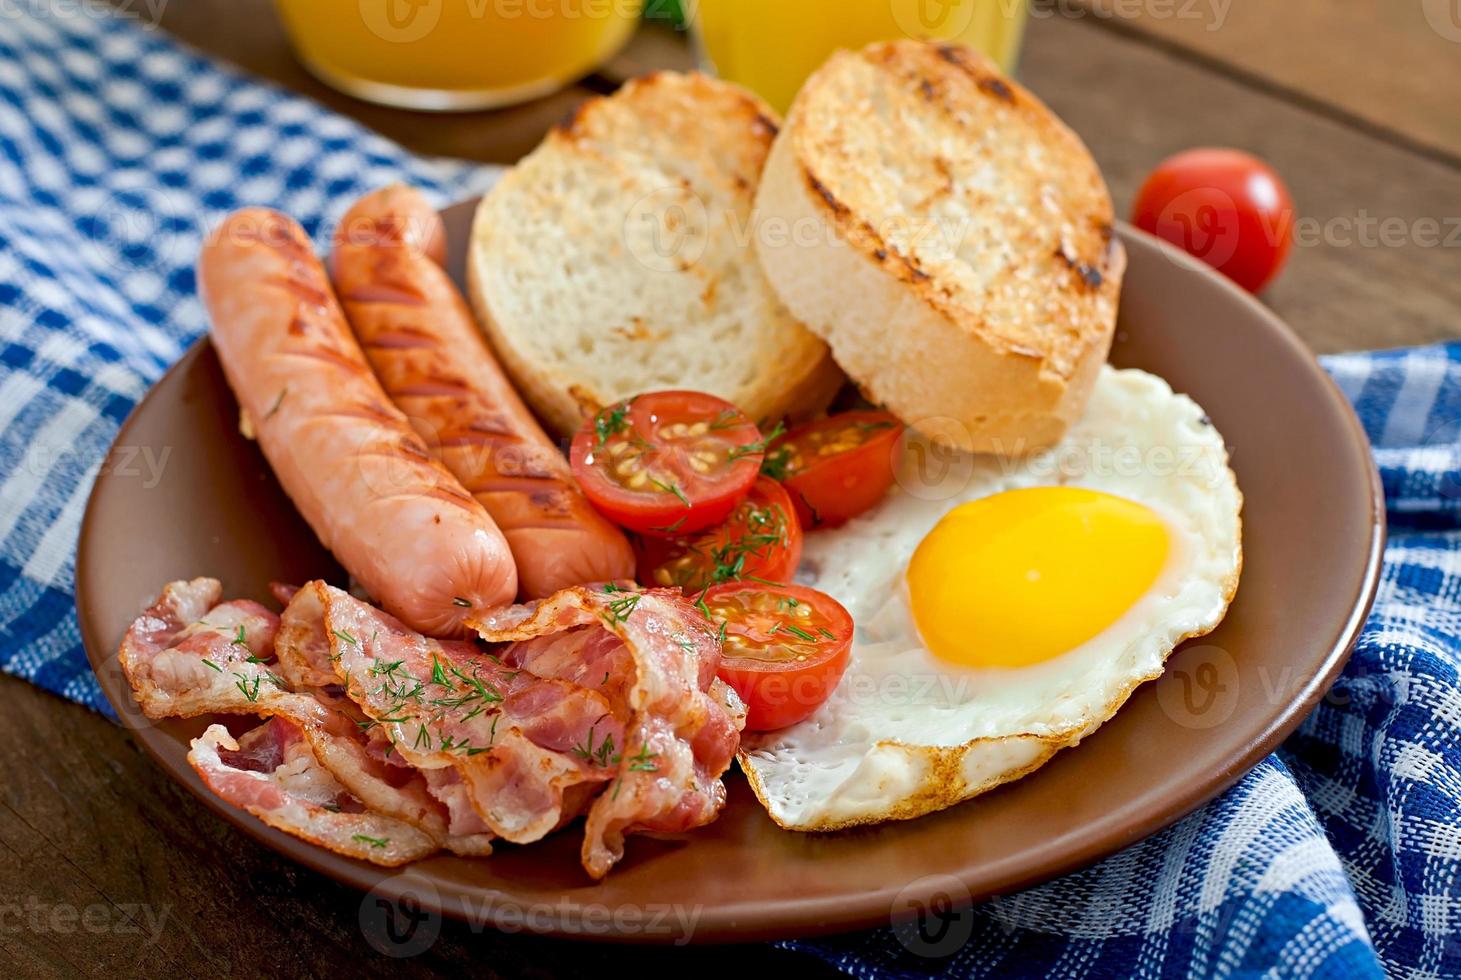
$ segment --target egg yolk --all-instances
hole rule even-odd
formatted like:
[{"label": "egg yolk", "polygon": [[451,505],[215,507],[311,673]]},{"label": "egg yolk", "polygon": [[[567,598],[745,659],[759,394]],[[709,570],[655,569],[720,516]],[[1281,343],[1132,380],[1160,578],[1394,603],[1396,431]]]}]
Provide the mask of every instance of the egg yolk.
[{"label": "egg yolk", "polygon": [[1047,660],[1075,648],[1113,624],[1152,586],[1166,562],[1170,542],[1165,524],[1146,506],[1119,497],[1078,487],[1039,487],[1005,492],[960,505],[948,513],[921,542],[908,565],[907,576],[914,621],[927,647],[942,660],[970,667],[1018,668]]}]

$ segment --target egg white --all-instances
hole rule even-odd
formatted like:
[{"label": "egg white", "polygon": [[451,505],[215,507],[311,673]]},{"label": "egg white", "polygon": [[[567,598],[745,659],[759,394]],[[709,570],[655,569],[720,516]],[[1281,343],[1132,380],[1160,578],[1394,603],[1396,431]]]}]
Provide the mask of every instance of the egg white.
[{"label": "egg white", "polygon": [[[807,535],[799,581],[831,594],[847,607],[857,624],[850,663],[839,688],[811,718],[789,729],[744,739],[740,761],[756,794],[777,824],[791,829],[820,830],[918,816],[956,803],[1034,770],[1061,748],[1074,745],[1112,715],[1140,683],[1160,675],[1166,657],[1183,639],[1207,633],[1220,622],[1236,588],[1241,562],[1241,498],[1222,438],[1197,404],[1146,372],[1105,367],[1083,417],[1052,450],[1021,458],[956,454],[911,438],[897,484],[884,503],[842,528]],[[1019,487],[1077,485],[1145,504],[1166,523],[1171,543],[1169,557],[1155,584],[1110,627],[1077,648],[1043,663],[1016,669],[972,669],[950,664],[927,651],[914,626],[905,578],[906,565],[921,540],[948,511],[965,502]]]}]

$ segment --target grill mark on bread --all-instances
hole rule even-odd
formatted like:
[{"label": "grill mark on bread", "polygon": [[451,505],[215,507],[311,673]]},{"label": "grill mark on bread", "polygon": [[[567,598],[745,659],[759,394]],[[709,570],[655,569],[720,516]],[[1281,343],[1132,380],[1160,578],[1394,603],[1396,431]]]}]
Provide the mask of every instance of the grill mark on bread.
[{"label": "grill mark on bread", "polygon": [[1002,100],[1011,104],[1015,103],[1014,93],[1003,80],[991,77],[984,77],[977,82],[980,89]]},{"label": "grill mark on bread", "polygon": [[575,139],[579,136],[582,125],[596,99],[588,99],[574,107],[554,129],[554,131],[571,140]]},{"label": "grill mark on bread", "polygon": [[936,49],[940,59],[956,67],[974,81],[979,90],[1013,106],[1017,101],[1014,91],[1003,79],[966,60],[964,50],[957,45],[941,44]]},{"label": "grill mark on bread", "polygon": [[814,174],[809,169],[805,173],[808,184],[813,193],[817,196],[836,214],[840,216],[850,213],[849,208],[837,198],[827,186]]},{"label": "grill mark on bread", "polygon": [[[1109,197],[1088,150],[1040,101],[977,52],[961,46],[904,40],[837,54],[804,85],[763,179],[760,204],[767,215],[816,218],[836,229],[835,243],[851,246],[841,257],[824,248],[803,249],[794,261],[779,262],[781,243],[756,242],[769,277],[795,314],[814,325],[863,387],[898,411],[916,416],[936,400],[947,414],[965,421],[971,445],[1010,431],[1045,446],[1077,415],[1090,386],[1090,367],[1109,344],[1125,257],[1113,230]],[[1029,403],[1021,418],[996,418],[989,407],[1004,398],[991,387],[971,391],[942,369],[879,355],[893,342],[838,308],[844,284],[910,327],[910,346],[947,331],[993,371],[1001,361],[1014,365],[1009,388]],[[989,168],[992,181],[961,178]],[[847,105],[863,105],[867,111],[848,117]],[[799,278],[811,278],[814,288],[801,289]]]},{"label": "grill mark on bread", "polygon": [[1072,255],[1063,243],[1055,253],[1079,278],[1085,287],[1091,290],[1099,290],[1104,282],[1104,276],[1100,268],[1094,265],[1080,260],[1079,256]]},{"label": "grill mark on bread", "polygon": [[[914,257],[906,255],[884,240],[869,221],[863,219],[855,229],[842,228],[843,232],[857,246],[871,253],[885,269],[907,283],[922,283],[931,278]],[[837,219],[845,219],[851,216],[851,210],[809,169],[804,168],[803,172],[809,187],[816,196],[822,200]],[[889,262],[889,257],[896,261]]]},{"label": "grill mark on bread", "polygon": [[754,112],[752,128],[757,134],[768,142],[773,139],[779,134],[780,128],[778,123],[759,109],[754,103],[747,100]]}]

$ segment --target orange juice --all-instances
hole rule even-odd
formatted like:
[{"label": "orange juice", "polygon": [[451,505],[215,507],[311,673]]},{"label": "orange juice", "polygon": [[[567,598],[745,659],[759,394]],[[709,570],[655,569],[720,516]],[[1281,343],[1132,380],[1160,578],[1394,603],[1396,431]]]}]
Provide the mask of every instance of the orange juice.
[{"label": "orange juice", "polygon": [[419,109],[471,109],[511,103],[546,94],[592,70],[619,49],[635,29],[643,0],[275,0],[299,57],[312,72],[334,87],[372,101]]},{"label": "orange juice", "polygon": [[719,76],[751,88],[784,113],[804,80],[837,48],[856,49],[876,41],[908,37],[960,41],[982,50],[1008,72],[1014,68],[1027,16],[1027,0],[697,0],[687,5],[706,60]]}]

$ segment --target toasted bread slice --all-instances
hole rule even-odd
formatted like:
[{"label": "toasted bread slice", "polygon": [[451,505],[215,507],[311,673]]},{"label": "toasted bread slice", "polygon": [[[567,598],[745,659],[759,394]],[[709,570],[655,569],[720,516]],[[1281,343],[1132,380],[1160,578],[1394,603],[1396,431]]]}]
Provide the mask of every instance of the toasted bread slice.
[{"label": "toasted bread slice", "polygon": [[587,414],[622,398],[657,388],[709,391],[737,405],[757,420],[806,414],[824,407],[843,380],[823,342],[792,317],[765,279],[753,251],[752,205],[762,169],[779,124],[770,109],[746,90],[700,75],[662,72],[629,83],[611,97],[592,99],[499,182],[484,199],[475,218],[468,269],[471,299],[505,367],[536,412],[561,435],[571,434]]},{"label": "toasted bread slice", "polygon": [[800,230],[789,236],[757,235],[756,246],[765,272],[792,313],[828,342],[840,366],[875,400],[944,445],[1015,455],[1053,444],[1081,412],[1112,339],[1125,254],[1113,233],[1113,208],[1102,177],[1086,148],[1043,104],[971,48],[901,40],[834,55],[804,86],[771,153],[756,201],[761,221]]}]

